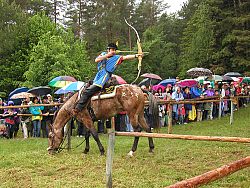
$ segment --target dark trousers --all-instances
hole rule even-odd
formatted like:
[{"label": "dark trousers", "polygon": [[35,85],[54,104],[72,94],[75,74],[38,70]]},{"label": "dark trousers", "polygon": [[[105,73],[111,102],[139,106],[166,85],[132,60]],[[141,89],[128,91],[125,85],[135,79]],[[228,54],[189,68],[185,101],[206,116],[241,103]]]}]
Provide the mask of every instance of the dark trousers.
[{"label": "dark trousers", "polygon": [[82,136],[86,134],[86,129],[83,124],[83,123],[77,120],[76,120],[78,127],[77,128],[77,132],[78,136]]},{"label": "dark trousers", "polygon": [[92,85],[89,87],[84,91],[83,92],[83,93],[79,101],[78,102],[77,106],[76,104],[76,109],[79,109],[80,111],[84,109],[83,108],[87,105],[86,104],[90,98],[91,97],[96,93],[101,90],[101,87],[94,85]]}]

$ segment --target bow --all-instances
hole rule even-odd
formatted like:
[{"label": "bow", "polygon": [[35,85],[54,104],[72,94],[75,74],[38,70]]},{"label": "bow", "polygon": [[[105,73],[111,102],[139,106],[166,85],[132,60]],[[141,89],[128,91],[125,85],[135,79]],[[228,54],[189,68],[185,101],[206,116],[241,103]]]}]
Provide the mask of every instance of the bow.
[{"label": "bow", "polygon": [[142,60],[142,54],[143,54],[141,45],[141,41],[139,35],[137,31],[132,25],[128,23],[126,19],[124,18],[125,21],[127,25],[133,29],[137,37],[137,41],[138,53],[139,54],[138,57],[138,73],[136,78],[131,84],[135,83],[138,78],[139,78],[141,70]]}]

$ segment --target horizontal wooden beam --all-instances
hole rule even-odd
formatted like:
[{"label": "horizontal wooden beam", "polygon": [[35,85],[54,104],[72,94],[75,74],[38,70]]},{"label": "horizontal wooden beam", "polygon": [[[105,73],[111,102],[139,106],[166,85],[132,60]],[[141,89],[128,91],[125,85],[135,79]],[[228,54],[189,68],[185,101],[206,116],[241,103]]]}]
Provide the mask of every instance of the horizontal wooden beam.
[{"label": "horizontal wooden beam", "polygon": [[237,171],[250,166],[250,156],[247,157],[242,159],[241,159],[226,165],[220,167],[216,169],[210,171],[198,176],[185,180],[184,180],[173,185],[168,186],[167,188],[191,188],[200,186],[224,177],[233,173]]},{"label": "horizontal wooden beam", "polygon": [[187,135],[169,134],[152,133],[136,132],[116,132],[115,135],[120,136],[145,137],[159,138],[176,139],[193,140],[212,141],[231,142],[237,142],[246,143],[250,143],[250,138],[234,137],[228,137],[210,136],[203,136]]}]

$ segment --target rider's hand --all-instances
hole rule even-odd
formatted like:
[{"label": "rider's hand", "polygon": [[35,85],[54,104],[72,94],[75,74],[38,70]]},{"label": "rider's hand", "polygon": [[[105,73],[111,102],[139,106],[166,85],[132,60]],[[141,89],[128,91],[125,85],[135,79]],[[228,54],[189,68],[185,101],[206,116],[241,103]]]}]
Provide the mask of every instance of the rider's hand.
[{"label": "rider's hand", "polygon": [[138,58],[139,57],[143,57],[144,56],[143,52],[142,54],[135,54],[135,57]]}]

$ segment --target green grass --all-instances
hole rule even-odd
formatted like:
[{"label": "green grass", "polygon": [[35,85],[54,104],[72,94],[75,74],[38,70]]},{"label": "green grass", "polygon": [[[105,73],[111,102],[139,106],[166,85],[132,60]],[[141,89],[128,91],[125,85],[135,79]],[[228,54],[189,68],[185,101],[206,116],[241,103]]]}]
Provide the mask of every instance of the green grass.
[{"label": "green grass", "polygon": [[[141,188],[150,187],[165,187],[179,181],[198,175],[226,164],[250,155],[250,144],[238,143],[198,141],[177,140],[169,139],[154,139],[155,143],[155,154],[149,154],[147,138],[141,138],[139,144],[135,157],[131,158],[127,157],[127,154],[130,150],[133,141],[133,137],[116,137],[114,162],[113,165],[113,186],[121,188],[126,187],[137,187]],[[48,155],[46,149],[48,144],[46,139],[35,139],[33,138],[25,140],[20,138],[11,140],[0,139],[0,187],[68,187],[85,187],[89,188],[98,187],[105,187],[106,176],[105,178],[106,157],[100,157],[97,146],[91,137],[91,149],[88,155],[82,155],[83,145],[70,152],[64,151],[54,156]],[[206,121],[173,127],[173,133],[180,134],[222,136],[227,136],[250,137],[250,108],[245,108],[235,113],[233,125],[229,125],[229,116],[225,117],[220,120]],[[221,188],[225,187],[242,188],[250,188],[250,169],[246,168],[222,179],[215,181],[203,187],[210,187]],[[101,141],[106,149],[108,140],[107,135],[100,135]],[[72,143],[73,147],[81,142],[84,138],[79,138],[73,137]],[[162,128],[160,132],[166,132],[167,128]]]}]

